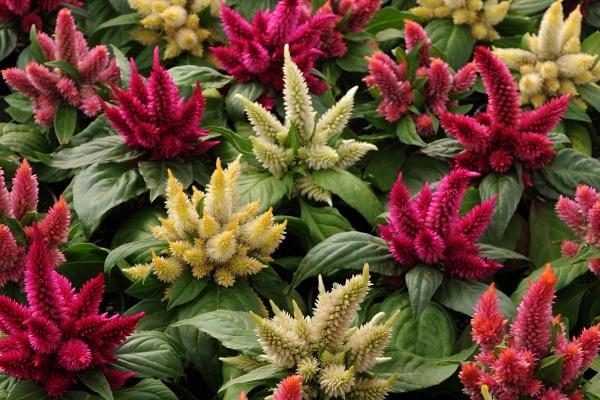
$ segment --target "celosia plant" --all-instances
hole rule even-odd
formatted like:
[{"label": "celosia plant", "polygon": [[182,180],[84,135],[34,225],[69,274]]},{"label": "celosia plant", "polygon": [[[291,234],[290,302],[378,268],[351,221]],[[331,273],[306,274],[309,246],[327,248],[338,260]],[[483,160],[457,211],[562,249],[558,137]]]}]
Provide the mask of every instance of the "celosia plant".
[{"label": "celosia plant", "polygon": [[[254,274],[266,267],[272,253],[276,250],[284,236],[286,223],[274,224],[272,210],[258,215],[259,201],[244,205],[239,205],[237,182],[240,172],[240,163],[239,158],[223,170],[219,159],[208,185],[205,194],[195,188],[191,197],[184,193],[183,187],[171,173],[169,177],[166,192],[167,218],[161,219],[161,225],[152,227],[152,233],[156,238],[168,241],[169,245],[168,253],[163,256],[154,254],[151,263],[136,266],[123,270],[135,280],[143,279],[152,272],[159,280],[167,284],[173,284],[188,268],[195,279],[202,279],[211,275],[217,284],[227,287],[233,285],[239,277]],[[202,215],[198,211],[198,205],[202,203]]]},{"label": "celosia plant", "polygon": [[[510,328],[510,333],[505,332],[507,321],[501,313],[493,284],[478,302],[472,320],[472,335],[480,350],[474,361],[464,364],[459,375],[464,387],[464,392],[473,400],[482,400],[481,389],[484,384],[489,388],[489,392],[496,400],[516,400],[524,398],[546,400],[571,399],[583,399],[579,379],[597,355],[600,342],[600,326],[598,325],[583,330],[579,337],[569,341],[563,325],[552,314],[552,306],[555,296],[556,277],[548,264],[539,281],[530,285],[517,310],[517,316]],[[558,374],[548,373],[552,366],[561,365]]]},{"label": "celosia plant", "polygon": [[389,248],[395,259],[403,268],[409,269],[417,264],[438,265],[451,276],[468,279],[480,279],[490,275],[503,266],[494,261],[481,257],[476,242],[485,231],[491,220],[494,209],[495,198],[487,200],[473,208],[464,216],[458,215],[470,178],[480,175],[462,168],[456,168],[440,181],[434,193],[427,183],[416,197],[412,200],[400,174],[390,193],[388,225],[380,226],[381,236],[388,242]]},{"label": "celosia plant", "polygon": [[144,17],[140,21],[142,27],[133,29],[130,33],[134,39],[145,45],[156,45],[162,40],[166,40],[167,44],[164,53],[164,58],[168,59],[176,57],[186,51],[197,57],[202,57],[204,53],[203,43],[215,34],[209,30],[201,27],[198,14],[208,10],[212,16],[217,16],[220,11],[220,2],[215,0],[202,1],[198,0],[193,1],[181,0],[129,0],[129,5]]},{"label": "celosia plant", "polygon": [[[23,227],[26,235],[30,236],[33,228],[37,227],[49,246],[48,257],[54,267],[64,260],[63,254],[58,250],[58,246],[66,242],[69,230],[70,214],[68,207],[63,197],[49,209],[46,215],[41,220],[36,222],[37,217],[38,193],[38,182],[27,161],[23,161],[12,180],[12,189],[9,193],[4,178],[4,172],[0,167],[0,217],[9,218],[14,220]],[[23,277],[23,261],[26,253],[27,243],[16,239],[20,236],[14,234],[9,225],[0,224],[0,286],[4,286],[8,281],[19,282]]]},{"label": "celosia plant", "polygon": [[[253,152],[256,158],[273,176],[280,178],[290,172],[295,174],[295,186],[297,193],[317,201],[325,202],[331,204],[331,193],[317,185],[310,176],[310,172],[337,167],[345,169],[356,163],[370,150],[375,150],[376,146],[351,139],[339,140],[339,136],[347,124],[353,108],[353,98],[357,88],[353,88],[315,122],[315,113],[307,84],[299,67],[292,61],[287,44],[285,48],[284,77],[284,89],[285,121],[282,125],[276,117],[259,104],[254,103],[241,95],[237,96],[244,104],[247,116],[251,123],[256,136],[250,138],[253,145]],[[292,169],[300,166],[305,169],[306,174],[297,174]],[[296,137],[290,138],[290,134]]]},{"label": "celosia plant", "polygon": [[70,73],[64,72],[70,69],[50,68],[37,62],[30,62],[25,69],[11,68],[2,71],[2,75],[9,86],[14,90],[20,92],[32,100],[36,123],[43,125],[48,125],[52,123],[56,111],[61,102],[65,102],[81,110],[89,117],[97,115],[102,109],[103,100],[95,91],[102,85],[109,85],[116,84],[119,79],[119,70],[114,59],[112,59],[105,45],[96,46],[90,50],[82,33],[77,30],[74,20],[69,9],[64,8],[58,13],[54,40],[44,33],[38,33],[37,39],[42,49],[46,61],[68,63],[72,69]]},{"label": "celosia plant", "polygon": [[506,173],[517,161],[523,167],[525,183],[529,183],[529,170],[544,167],[554,158],[553,142],[546,136],[558,123],[568,107],[569,95],[561,96],[533,110],[524,112],[520,111],[518,91],[508,68],[486,48],[478,47],[475,51],[475,61],[488,96],[487,110],[472,117],[459,114],[444,113],[441,118],[441,123],[447,133],[459,141],[464,149],[454,160],[457,165],[480,172],[494,171],[500,173]]},{"label": "celosia plant", "polygon": [[221,12],[221,22],[230,42],[228,46],[213,47],[212,52],[221,67],[240,82],[257,81],[270,88],[281,91],[283,87],[282,67],[284,62],[283,46],[288,44],[294,60],[303,73],[311,91],[318,94],[326,90],[326,85],[311,72],[316,62],[324,53],[320,50],[321,39],[324,33],[331,31],[337,19],[335,15],[327,13],[320,13],[311,17],[309,10],[303,6],[302,0],[280,0],[273,11],[257,10],[252,23],[248,22],[238,13],[225,5]]},{"label": "celosia plant", "polygon": [[[257,335],[269,362],[278,367],[292,371],[302,378],[302,399],[351,398],[377,400],[383,400],[395,381],[395,376],[385,379],[373,377],[369,371],[379,362],[389,342],[398,311],[386,323],[381,323],[384,317],[383,312],[377,314],[368,322],[358,327],[351,327],[351,323],[356,317],[361,304],[368,292],[370,284],[368,267],[366,264],[361,275],[356,275],[346,281],[344,285],[335,283],[331,291],[327,292],[321,279],[319,283],[319,293],[312,317],[304,316],[294,302],[294,317],[271,303],[275,315],[272,319],[262,318],[252,312],[257,328]],[[235,364],[239,364],[239,357],[231,357],[223,360]],[[296,380],[295,385],[301,384],[299,378],[287,378]],[[293,382],[286,382],[291,386]]]},{"label": "celosia plant", "polygon": [[0,296],[0,329],[4,335],[0,340],[0,367],[4,373],[22,380],[32,380],[42,385],[48,395],[55,397],[61,396],[76,383],[78,373],[93,369],[101,370],[113,389],[123,385],[134,373],[115,369],[108,364],[116,359],[115,350],[134,330],[143,313],[124,317],[117,315],[108,317],[106,313],[98,314],[104,288],[103,274],[87,282],[77,294],[67,278],[57,273],[45,240],[40,231],[34,228],[32,243],[25,261],[25,290],[28,306],[23,305],[6,296]]},{"label": "celosia plant", "polygon": [[499,38],[500,36],[494,27],[502,21],[506,17],[510,4],[510,0],[503,1],[493,0],[417,0],[418,6],[411,9],[412,13],[426,20],[451,17],[455,25],[466,25],[470,28],[472,36],[478,40],[494,40]]},{"label": "celosia plant", "polygon": [[526,49],[512,48],[497,48],[493,51],[507,64],[509,68],[520,73],[519,87],[521,95],[521,103],[529,103],[538,106],[548,99],[563,94],[578,95],[577,86],[600,80],[600,64],[596,63],[597,56],[582,52],[580,40],[582,17],[579,7],[572,11],[568,17],[564,20],[562,1],[556,1],[548,9],[543,16],[538,35],[526,35]]},{"label": "celosia plant", "polygon": [[29,32],[31,26],[35,26],[40,31],[43,26],[42,15],[50,13],[67,4],[71,4],[82,8],[83,2],[76,0],[0,0],[0,21],[5,22],[20,21],[20,27],[25,32]]},{"label": "celosia plant", "polygon": [[178,89],[165,69],[160,65],[158,48],[155,48],[154,61],[151,74],[146,83],[138,72],[135,62],[131,60],[132,73],[128,91],[113,86],[113,93],[117,103],[116,107],[105,106],[105,115],[112,125],[123,137],[126,144],[130,147],[148,150],[152,159],[166,159],[188,155],[200,155],[219,142],[215,141],[201,141],[209,132],[199,127],[206,101],[198,84],[188,102],[179,97]]},{"label": "celosia plant", "polygon": [[[574,200],[564,196],[560,196],[556,206],[556,211],[558,215],[577,236],[581,238],[586,245],[593,246],[600,249],[600,194],[592,187],[585,185],[581,185],[577,187]],[[564,240],[561,247],[564,257],[574,257],[579,253],[581,245],[569,240]],[[588,267],[595,275],[600,276],[600,258],[594,258],[588,261]]]},{"label": "celosia plant", "polygon": [[[377,110],[390,122],[394,122],[409,114],[415,123],[418,133],[424,136],[433,135],[433,124],[431,114],[438,116],[447,111],[448,106],[457,105],[456,101],[450,100],[451,96],[468,91],[476,81],[476,69],[472,63],[468,63],[454,75],[447,63],[440,59],[430,57],[429,51],[430,41],[424,29],[417,23],[406,19],[404,33],[407,52],[415,51],[417,57],[407,57],[398,63],[382,52],[378,51],[367,57],[369,73],[363,80],[369,88],[374,88],[381,99]],[[415,90],[424,91],[418,98],[424,98],[425,109],[420,115],[409,110],[414,105],[415,95]],[[409,67],[409,62],[419,63],[417,68],[412,68],[415,72],[414,76],[408,76]],[[416,89],[420,79],[427,79],[422,89]]]}]

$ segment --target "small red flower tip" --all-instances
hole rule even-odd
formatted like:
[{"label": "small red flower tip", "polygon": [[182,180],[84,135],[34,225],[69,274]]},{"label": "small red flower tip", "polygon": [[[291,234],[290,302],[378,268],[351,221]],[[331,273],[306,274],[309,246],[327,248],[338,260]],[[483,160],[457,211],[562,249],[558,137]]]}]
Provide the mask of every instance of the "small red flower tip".
[{"label": "small red flower tip", "polygon": [[273,400],[302,400],[302,384],[303,380],[301,375],[293,375],[282,380],[273,394]]},{"label": "small red flower tip", "polygon": [[595,259],[591,259],[588,263],[588,269],[597,276],[600,276],[600,258],[593,258]]},{"label": "small red flower tip", "polygon": [[248,398],[245,392],[242,392],[240,395],[240,399],[238,400],[248,400]]},{"label": "small red flower tip", "polygon": [[547,286],[553,286],[557,283],[557,278],[553,271],[550,263],[547,263],[543,272],[540,278],[539,282]]},{"label": "small red flower tip", "polygon": [[568,240],[564,240],[561,244],[561,253],[563,257],[575,257],[577,254],[579,250],[579,244],[575,242]]}]

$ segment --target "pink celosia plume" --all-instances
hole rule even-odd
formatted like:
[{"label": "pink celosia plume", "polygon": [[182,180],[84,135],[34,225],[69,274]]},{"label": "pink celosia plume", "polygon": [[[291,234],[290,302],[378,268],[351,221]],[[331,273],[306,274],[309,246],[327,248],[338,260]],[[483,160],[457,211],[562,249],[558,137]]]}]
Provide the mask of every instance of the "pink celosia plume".
[{"label": "pink celosia plume", "polygon": [[506,332],[505,328],[507,321],[502,314],[500,310],[495,290],[495,285],[493,282],[487,291],[481,297],[476,307],[471,321],[472,327],[472,337],[482,350],[486,351],[490,351],[502,342]]},{"label": "pink celosia plume", "polygon": [[68,63],[77,71],[78,79],[70,76],[58,68],[49,68],[41,64],[34,62],[29,63],[25,69],[11,68],[3,70],[2,74],[6,82],[13,90],[21,92],[32,100],[36,122],[43,125],[48,125],[52,123],[56,110],[61,102],[65,102],[81,110],[86,116],[96,116],[102,110],[102,99],[96,92],[100,85],[105,85],[117,84],[119,77],[119,70],[115,60],[111,58],[106,46],[100,45],[90,50],[82,33],[78,31],[70,11],[65,8],[58,13],[54,40],[44,33],[38,33],[38,40],[48,61],[59,61]]},{"label": "pink celosia plume", "polygon": [[[525,179],[528,183],[528,170],[542,167],[548,164],[554,157],[553,145],[547,136],[560,120],[568,106],[570,97],[566,95],[555,99],[531,111],[521,112],[519,105],[519,98],[516,85],[507,67],[485,47],[478,47],[475,52],[475,62],[481,76],[488,95],[487,110],[472,117],[459,114],[445,113],[441,114],[441,123],[447,133],[457,139],[465,149],[454,161],[457,165],[471,168],[479,172],[495,171],[504,174],[518,161],[525,169]],[[471,74],[467,70],[465,74]]]},{"label": "pink celosia plume", "polygon": [[388,225],[380,227],[381,235],[387,242],[396,261],[405,268],[410,268],[418,263],[439,264],[452,276],[469,279],[480,279],[491,274],[502,267],[499,263],[480,257],[476,242],[481,236],[489,224],[493,213],[495,197],[476,206],[465,215],[460,217],[459,212],[470,178],[478,175],[465,169],[458,168],[442,179],[433,194],[427,183],[415,198],[411,199],[400,175],[393,187],[390,195]]},{"label": "pink celosia plume", "polygon": [[152,159],[169,159],[179,156],[203,154],[219,142],[215,141],[201,141],[209,132],[199,126],[204,110],[205,100],[198,84],[189,100],[179,97],[178,89],[165,69],[160,64],[158,47],[154,55],[154,61],[151,74],[146,83],[139,73],[133,60],[131,62],[132,74],[128,91],[113,86],[113,94],[117,104],[113,106],[105,105],[105,115],[112,125],[123,137],[126,144],[130,147],[148,150]]},{"label": "pink celosia plume", "polygon": [[106,313],[98,314],[104,288],[104,279],[101,275],[87,282],[77,294],[66,278],[58,274],[50,260],[46,241],[38,230],[34,228],[32,242],[25,263],[25,291],[29,306],[24,306],[5,296],[0,296],[0,330],[7,335],[0,339],[0,367],[3,372],[18,379],[33,380],[42,385],[50,396],[58,397],[76,383],[76,374],[87,369],[100,368],[113,388],[118,388],[132,373],[114,369],[108,364],[116,359],[114,351],[134,330],[143,313],[125,317],[117,315],[108,317]]},{"label": "pink celosia plume", "polygon": [[275,400],[302,400],[302,384],[303,378],[299,375],[293,375],[282,380],[273,394],[272,399]]}]

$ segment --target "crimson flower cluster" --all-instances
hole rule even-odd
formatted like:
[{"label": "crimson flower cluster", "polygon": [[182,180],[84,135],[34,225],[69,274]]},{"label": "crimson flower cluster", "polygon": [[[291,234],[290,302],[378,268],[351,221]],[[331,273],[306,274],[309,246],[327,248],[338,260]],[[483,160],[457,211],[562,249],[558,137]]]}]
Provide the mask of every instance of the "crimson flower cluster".
[{"label": "crimson flower cluster", "polygon": [[[415,74],[415,78],[426,78],[423,95],[428,110],[438,116],[447,111],[447,106],[456,105],[455,101],[450,100],[451,95],[467,91],[472,87],[476,79],[476,68],[471,62],[467,64],[454,74],[443,60],[431,57],[429,53],[430,41],[424,29],[419,24],[409,20],[405,20],[405,39],[407,53],[421,45],[418,49],[418,67]],[[363,79],[369,88],[376,88],[381,99],[377,110],[389,121],[395,122],[407,114],[414,100],[415,83],[407,74],[409,66],[407,61],[396,62],[384,53],[377,51],[371,56],[366,58],[368,62],[369,74]],[[429,112],[418,114],[410,113],[420,134],[426,136],[433,134],[433,123]]]},{"label": "crimson flower cluster", "polygon": [[222,25],[230,41],[230,45],[213,47],[212,52],[220,66],[240,82],[257,81],[279,92],[283,89],[283,74],[284,46],[288,43],[293,61],[300,68],[311,91],[318,94],[326,90],[326,84],[311,73],[317,60],[324,55],[320,47],[324,34],[332,31],[337,20],[336,15],[329,13],[321,13],[311,16],[308,8],[304,7],[302,0],[280,0],[273,11],[257,10],[251,24],[231,8],[224,5],[221,12]]},{"label": "crimson flower cluster", "polygon": [[122,135],[127,146],[148,150],[152,159],[168,159],[183,155],[201,155],[219,142],[215,141],[201,141],[209,132],[199,126],[205,106],[205,100],[198,84],[189,100],[179,97],[178,89],[167,72],[160,64],[158,47],[154,53],[154,61],[151,74],[146,83],[138,71],[135,62],[131,60],[132,73],[128,91],[113,86],[113,96],[117,103],[116,107],[105,105],[105,115],[115,129]]},{"label": "crimson flower cluster", "polygon": [[[480,350],[474,361],[464,364],[459,375],[464,387],[464,392],[473,400],[482,400],[481,387],[486,384],[492,396],[498,400],[515,400],[526,398],[545,400],[574,400],[583,398],[583,394],[579,389],[578,380],[596,357],[600,343],[600,324],[583,330],[579,337],[569,341],[562,325],[557,318],[552,317],[552,306],[555,295],[555,284],[557,278],[548,264],[539,281],[532,283],[519,305],[516,318],[510,328],[510,333],[506,332],[507,321],[501,313],[493,284],[481,298],[475,309],[472,319],[472,335]],[[549,376],[542,374],[539,368],[549,361],[561,363],[560,376]],[[557,357],[556,361],[548,357]]]},{"label": "crimson flower cluster", "polygon": [[31,26],[35,26],[40,31],[43,27],[43,22],[40,13],[45,14],[51,13],[66,4],[82,7],[83,3],[77,0],[0,0],[0,22],[8,22],[20,20],[21,29],[25,32],[29,31]]},{"label": "crimson flower cluster", "polygon": [[118,388],[135,373],[114,369],[108,364],[116,359],[114,351],[134,330],[143,313],[127,316],[99,314],[104,288],[104,279],[102,274],[88,281],[77,294],[68,279],[55,271],[48,250],[46,241],[38,229],[33,229],[33,241],[25,260],[25,290],[28,306],[23,305],[6,296],[0,296],[0,329],[5,335],[0,340],[0,367],[3,372],[18,379],[32,380],[42,385],[49,396],[59,397],[76,382],[76,374],[82,371],[98,368],[103,372],[112,388]]},{"label": "crimson flower cluster", "polygon": [[[30,237],[33,228],[36,226],[49,245],[49,258],[54,266],[65,260],[62,254],[57,247],[66,242],[69,230],[70,214],[68,206],[62,197],[50,208],[44,218],[37,222],[33,222],[32,215],[37,213],[38,197],[38,182],[27,161],[23,161],[12,180],[12,191],[7,190],[4,178],[4,172],[0,167],[0,216],[11,218],[15,220],[23,226],[25,234]],[[21,281],[23,276],[23,262],[26,251],[26,243],[18,242],[9,226],[0,223],[0,287],[10,281],[17,282]]]},{"label": "crimson flower cluster", "polygon": [[[299,375],[293,375],[283,379],[275,390],[273,394],[270,398],[273,400],[302,400],[302,384],[303,378]],[[240,400],[248,400],[247,396],[243,391],[240,396]]]},{"label": "crimson flower cluster", "polygon": [[77,30],[74,19],[69,9],[64,8],[58,13],[54,40],[44,33],[38,33],[37,38],[47,61],[57,61],[69,63],[76,72],[76,76],[70,75],[59,68],[49,68],[37,62],[30,62],[24,70],[13,68],[3,70],[2,75],[9,86],[14,90],[20,92],[32,100],[36,122],[42,125],[51,125],[56,111],[62,101],[80,109],[87,116],[95,116],[101,111],[103,102],[101,97],[95,92],[101,84],[117,84],[119,77],[119,70],[115,60],[111,58],[106,46],[102,45],[97,46],[90,50],[82,33]]},{"label": "crimson flower cluster", "polygon": [[388,225],[380,227],[381,235],[388,243],[391,252],[398,263],[405,268],[410,268],[420,263],[431,265],[439,265],[451,276],[468,279],[480,279],[489,275],[502,267],[502,265],[480,256],[476,242],[484,232],[489,224],[493,214],[495,198],[490,199],[476,206],[463,216],[458,215],[470,179],[479,175],[462,168],[456,168],[440,181],[434,193],[426,183],[418,195],[412,200],[400,174],[390,193]]},{"label": "crimson flower cluster", "polygon": [[525,182],[529,184],[528,170],[544,167],[553,159],[555,153],[552,149],[553,144],[546,135],[556,126],[566,111],[569,103],[569,95],[558,97],[530,111],[521,112],[517,88],[507,67],[486,47],[478,47],[475,51],[475,62],[488,96],[487,110],[472,117],[459,114],[445,113],[441,116],[441,123],[446,132],[458,140],[465,149],[454,160],[457,165],[470,168],[479,172],[494,171],[500,173],[506,173],[517,161],[525,168]]}]

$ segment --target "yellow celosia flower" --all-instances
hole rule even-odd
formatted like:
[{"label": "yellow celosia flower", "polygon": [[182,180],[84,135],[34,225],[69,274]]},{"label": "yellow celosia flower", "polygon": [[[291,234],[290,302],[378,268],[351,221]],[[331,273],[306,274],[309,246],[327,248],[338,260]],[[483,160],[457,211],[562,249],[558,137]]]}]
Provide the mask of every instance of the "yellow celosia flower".
[{"label": "yellow celosia flower", "polygon": [[204,53],[203,42],[213,36],[212,32],[200,26],[200,20],[197,13],[210,8],[210,14],[215,17],[220,13],[220,0],[196,0],[192,1],[182,0],[129,0],[130,6],[143,16],[140,21],[141,26],[130,31],[131,36],[137,41],[145,45],[153,45],[164,39],[167,43],[164,55],[165,59],[174,58],[186,51],[197,57],[202,57]]},{"label": "yellow celosia flower", "polygon": [[548,8],[543,17],[537,35],[529,35],[525,37],[528,49],[508,48],[495,48],[493,52],[502,59],[510,69],[520,72],[521,76],[519,84],[522,103],[539,106],[549,98],[565,94],[578,95],[576,85],[580,85],[600,81],[600,71],[596,56],[581,52],[581,44],[580,39],[582,15],[578,6],[565,20],[561,1],[557,1]]},{"label": "yellow celosia flower", "polygon": [[[232,286],[239,277],[254,274],[266,267],[271,255],[284,238],[286,223],[275,224],[271,210],[258,215],[259,201],[244,205],[238,204],[237,183],[240,172],[240,163],[239,158],[223,170],[219,159],[205,193],[195,189],[191,196],[186,194],[182,184],[169,172],[166,194],[167,217],[160,220],[162,224],[151,228],[153,235],[159,239],[168,241],[168,250],[162,255],[153,254],[151,264],[139,265],[124,270],[132,279],[139,280],[152,273],[160,280],[169,284],[173,283],[188,269],[197,280],[211,275],[217,284],[224,286]],[[197,205],[203,201],[202,216],[198,215]]]},{"label": "yellow celosia flower", "polygon": [[494,40],[500,37],[494,26],[500,23],[506,17],[510,4],[510,0],[503,1],[495,0],[417,0],[418,6],[411,9],[411,12],[420,17],[427,20],[451,17],[456,25],[468,25],[474,38],[478,40]]}]

